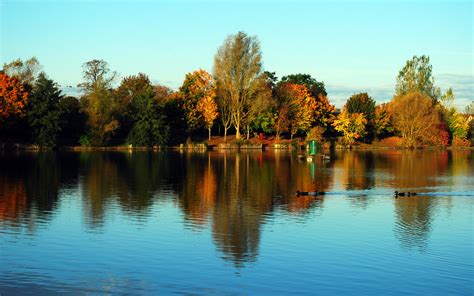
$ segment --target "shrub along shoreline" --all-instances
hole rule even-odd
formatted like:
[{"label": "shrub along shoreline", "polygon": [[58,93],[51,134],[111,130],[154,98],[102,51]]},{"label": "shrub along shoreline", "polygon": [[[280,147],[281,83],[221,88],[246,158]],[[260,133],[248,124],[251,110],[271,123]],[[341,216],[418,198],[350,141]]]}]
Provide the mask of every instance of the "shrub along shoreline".
[{"label": "shrub along shoreline", "polygon": [[[75,151],[79,152],[94,151],[106,151],[110,152],[119,151],[126,152],[151,151],[155,152],[168,151],[185,151],[189,152],[194,151],[223,151],[236,152],[241,150],[246,151],[266,151],[271,150],[304,151],[308,150],[308,141],[291,141],[287,140],[279,141],[260,141],[256,140],[250,141],[230,141],[224,144],[223,137],[216,143],[200,142],[176,145],[137,146],[129,145],[107,146],[61,146],[53,148],[49,147],[42,147],[35,145],[26,145],[17,143],[13,144],[0,144],[0,151]],[[425,146],[410,147],[398,145],[398,146],[382,144],[378,142],[369,144],[364,143],[360,143],[350,146],[341,144],[336,141],[322,143],[319,151],[327,152],[333,150],[375,150],[373,151],[382,150],[467,150],[474,151],[474,146]]]}]

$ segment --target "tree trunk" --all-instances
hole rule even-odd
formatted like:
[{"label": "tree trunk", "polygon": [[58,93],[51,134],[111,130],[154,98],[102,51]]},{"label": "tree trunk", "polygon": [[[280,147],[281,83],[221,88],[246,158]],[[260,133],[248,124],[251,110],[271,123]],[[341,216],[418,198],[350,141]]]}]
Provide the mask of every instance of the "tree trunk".
[{"label": "tree trunk", "polygon": [[249,140],[250,132],[249,133],[250,129],[249,126],[248,128],[247,126],[247,140]]},{"label": "tree trunk", "polygon": [[224,142],[227,143],[227,138],[226,140],[227,135],[227,131],[228,129],[224,127]]},{"label": "tree trunk", "polygon": [[209,142],[211,139],[211,128],[208,128],[209,136]]},{"label": "tree trunk", "polygon": [[236,138],[237,140],[241,138],[239,126],[236,125]]}]

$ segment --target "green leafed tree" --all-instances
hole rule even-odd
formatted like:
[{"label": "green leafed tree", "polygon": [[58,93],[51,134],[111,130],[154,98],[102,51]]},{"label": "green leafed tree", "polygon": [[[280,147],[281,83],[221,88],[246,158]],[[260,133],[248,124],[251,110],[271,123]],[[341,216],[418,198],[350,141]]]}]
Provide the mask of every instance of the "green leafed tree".
[{"label": "green leafed tree", "polygon": [[375,109],[376,102],[366,93],[359,93],[351,96],[346,103],[345,107],[350,114],[360,113],[363,114],[366,120],[365,131],[366,129],[365,138],[366,140],[370,141],[373,137],[375,133],[374,129],[374,125]]},{"label": "green leafed tree", "polygon": [[115,73],[111,73],[106,62],[102,60],[93,60],[83,64],[83,72],[84,82],[78,85],[83,88],[84,94],[81,101],[83,111],[87,116],[87,121],[89,129],[88,142],[95,146],[107,145],[109,141],[119,127],[119,123],[117,114],[118,106],[112,91],[111,84],[115,77]]},{"label": "green leafed tree", "polygon": [[41,147],[54,147],[57,143],[57,137],[61,129],[60,122],[62,111],[59,104],[62,97],[61,91],[53,80],[47,78],[44,73],[40,73],[36,82],[33,88],[29,103],[28,121],[33,131],[34,137],[34,141]]},{"label": "green leafed tree", "polygon": [[306,86],[308,90],[314,98],[317,98],[320,94],[323,96],[327,96],[327,93],[325,87],[324,82],[319,82],[308,74],[304,74],[298,73],[300,74],[292,74],[282,77],[281,82],[283,83],[287,82],[295,84],[301,84]]},{"label": "green leafed tree", "polygon": [[433,101],[435,103],[440,99],[440,89],[435,84],[434,78],[432,75],[432,67],[429,56],[423,55],[419,57],[415,55],[412,59],[408,60],[403,68],[399,72],[396,84],[395,95],[398,96],[413,92],[418,92],[429,96]]},{"label": "green leafed tree", "polygon": [[133,119],[133,127],[128,137],[128,142],[136,146],[152,146],[165,144],[168,140],[170,128],[166,123],[166,119],[162,108],[154,98],[155,94],[150,86],[146,91],[142,92],[132,101]]},{"label": "green leafed tree", "polygon": [[126,138],[130,132],[133,126],[134,111],[132,107],[134,100],[145,92],[148,92],[152,86],[148,76],[140,72],[138,75],[134,75],[123,78],[120,85],[113,91],[116,107],[116,117],[119,123],[119,127],[116,132],[115,137],[118,138]]},{"label": "green leafed tree", "polygon": [[369,120],[373,119],[374,115],[376,102],[366,93],[359,93],[351,96],[346,103],[345,107],[346,107],[349,113],[362,113],[367,120]]},{"label": "green leafed tree", "polygon": [[455,105],[455,96],[451,87],[441,97],[442,108],[441,106],[444,119],[448,129],[449,134],[452,140],[465,140],[468,134],[469,130],[469,126],[470,120],[464,117],[456,110]]}]

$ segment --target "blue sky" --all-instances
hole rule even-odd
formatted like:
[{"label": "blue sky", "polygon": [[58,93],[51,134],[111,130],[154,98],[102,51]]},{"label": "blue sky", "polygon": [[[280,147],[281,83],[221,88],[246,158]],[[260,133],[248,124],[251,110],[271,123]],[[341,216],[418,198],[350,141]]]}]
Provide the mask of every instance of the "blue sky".
[{"label": "blue sky", "polygon": [[81,80],[83,63],[94,58],[103,59],[122,77],[140,72],[148,74],[152,80],[176,89],[182,82],[186,73],[201,68],[212,71],[213,56],[226,37],[241,30],[258,37],[261,43],[265,70],[276,71],[278,77],[293,73],[308,73],[326,84],[331,101],[340,107],[352,93],[366,91],[379,102],[388,101],[392,95],[397,74],[407,60],[414,55],[426,54],[430,56],[435,78],[442,90],[452,86],[458,99],[457,105],[462,108],[473,99],[473,1],[268,1],[264,0],[246,1],[224,0],[220,1],[23,1],[2,0],[0,4],[1,18],[0,63],[19,58],[37,57],[50,77],[62,85],[77,85]]}]

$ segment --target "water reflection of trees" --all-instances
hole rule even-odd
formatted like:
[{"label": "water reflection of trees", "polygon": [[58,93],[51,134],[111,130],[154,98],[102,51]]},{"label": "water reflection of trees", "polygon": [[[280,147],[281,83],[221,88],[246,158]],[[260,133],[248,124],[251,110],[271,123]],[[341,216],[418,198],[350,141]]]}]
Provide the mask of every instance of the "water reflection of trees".
[{"label": "water reflection of trees", "polygon": [[81,153],[81,172],[83,180],[82,185],[83,195],[82,193],[84,211],[88,224],[92,227],[97,227],[101,226],[106,218],[105,216],[107,212],[115,207],[120,207],[125,213],[139,217],[143,217],[147,216],[159,189],[166,189],[167,185],[165,181],[169,173],[169,161],[165,161],[165,156],[161,153],[146,152],[140,153],[106,152]]},{"label": "water reflection of trees", "polygon": [[34,154],[3,154],[0,158],[1,163],[0,170],[0,221],[9,221],[14,227],[18,227],[22,224],[27,224],[30,230],[34,230],[37,222],[43,222],[48,221],[56,206],[58,199],[58,193],[60,181],[60,168],[57,155],[51,152]]},{"label": "water reflection of trees", "polygon": [[[336,178],[338,183],[346,190],[360,190],[371,189],[375,187],[376,176],[374,173],[374,169],[376,165],[376,156],[370,151],[361,151],[346,150],[337,152],[335,156],[334,166],[337,171]],[[367,195],[361,194],[359,195],[349,197],[352,204],[356,207],[366,209],[371,200]]]},{"label": "water reflection of trees", "polygon": [[[56,209],[60,191],[71,189],[81,192],[84,219],[89,227],[98,228],[106,221],[108,213],[118,210],[132,217],[149,217],[153,206],[158,199],[173,198],[184,214],[185,223],[197,229],[209,226],[212,231],[213,240],[224,257],[238,265],[257,259],[262,227],[276,210],[278,214],[304,216],[316,209],[323,209],[325,198],[296,197],[295,190],[311,191],[316,190],[330,191],[340,185],[347,190],[359,190],[377,187],[422,191],[428,191],[437,186],[464,186],[443,177],[461,175],[472,176],[474,168],[473,152],[467,151],[385,151],[381,152],[355,151],[337,152],[329,162],[318,158],[309,163],[283,151],[256,152],[166,153],[142,152],[26,153],[1,156],[0,175],[0,221],[18,225],[38,221],[47,221]],[[405,247],[425,248],[431,228],[433,213],[439,205],[434,203],[432,198],[399,198],[394,201],[396,222],[394,230],[396,236]],[[362,195],[351,199],[354,205],[365,208],[372,199]]]},{"label": "water reflection of trees", "polygon": [[402,246],[409,248],[415,248],[421,250],[425,250],[427,245],[429,234],[431,230],[432,213],[434,210],[435,205],[432,201],[432,197],[406,197],[396,199],[395,204],[395,211],[397,220],[396,220],[394,228],[395,236],[399,239]]},{"label": "water reflection of trees", "polygon": [[261,227],[277,208],[293,213],[305,213],[313,206],[321,206],[324,199],[306,198],[299,198],[295,196],[296,190],[327,190],[331,185],[331,173],[320,167],[324,165],[322,161],[314,163],[299,162],[295,156],[289,155],[285,152],[266,152],[257,152],[237,153],[215,152],[207,154],[183,154],[183,166],[185,170],[179,191],[179,201],[188,222],[198,228],[210,221],[215,242],[219,250],[224,253],[224,258],[231,260],[237,265],[257,258]]},{"label": "water reflection of trees", "polygon": [[[430,191],[435,187],[444,185],[445,180],[441,177],[446,174],[449,166],[449,151],[391,151],[379,155],[384,160],[380,162],[384,169],[388,170],[393,177],[386,181],[386,185],[395,189],[422,192]],[[398,238],[402,246],[408,248],[415,248],[421,250],[426,249],[427,243],[432,224],[433,214],[436,210],[437,204],[433,197],[405,197],[394,200],[396,221],[394,227],[395,236]]]}]

